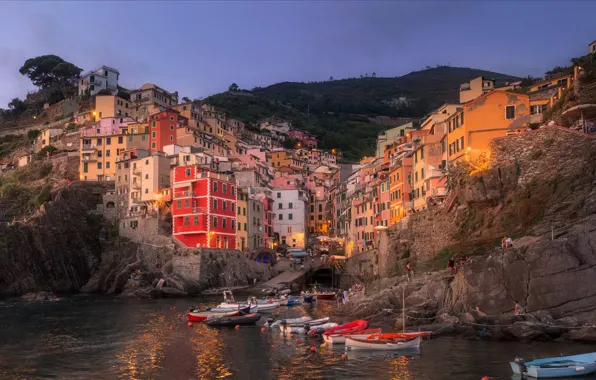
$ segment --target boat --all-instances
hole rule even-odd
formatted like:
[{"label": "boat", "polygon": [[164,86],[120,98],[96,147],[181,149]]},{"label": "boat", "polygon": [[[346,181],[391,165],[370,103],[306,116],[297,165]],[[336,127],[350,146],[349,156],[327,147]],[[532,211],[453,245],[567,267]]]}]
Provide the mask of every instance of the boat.
[{"label": "boat", "polygon": [[272,312],[280,306],[280,304],[276,302],[273,302],[273,303],[257,305],[257,311],[260,313],[267,313]]},{"label": "boat", "polygon": [[221,313],[223,312],[213,311],[212,309],[198,310],[194,310],[188,313],[188,321],[195,322],[202,322],[208,319],[218,317],[227,317],[244,315],[249,313],[249,307],[245,307],[247,308],[227,312]]},{"label": "boat", "polygon": [[345,351],[370,350],[378,350],[393,351],[412,348],[419,348],[421,340],[421,338],[419,337],[407,340],[385,340],[357,339],[346,335],[345,340]]},{"label": "boat", "polygon": [[371,329],[354,332],[342,333],[333,333],[329,334],[329,330],[323,334],[324,342],[331,345],[340,344],[345,344],[345,338],[349,336],[356,339],[366,339],[371,335],[380,333],[383,330],[380,328],[374,328],[376,329]]},{"label": "boat", "polygon": [[338,323],[326,323],[315,325],[311,325],[307,323],[302,325],[280,325],[280,329],[283,334],[288,335],[292,333],[299,334],[305,334],[310,333],[308,334],[314,335],[322,333],[326,331],[331,328],[338,326]]},{"label": "boat", "polygon": [[378,339],[382,340],[399,339],[409,339],[414,338],[419,336],[422,337],[427,337],[431,335],[431,331],[423,331],[419,332],[410,332],[392,333],[388,333],[374,334],[367,339]]},{"label": "boat", "polygon": [[228,317],[220,317],[211,319],[207,321],[207,325],[212,327],[221,326],[231,326],[252,324],[256,323],[261,317],[261,315],[257,313],[247,314],[247,315]]},{"label": "boat", "polygon": [[[295,326],[302,326],[306,324],[313,325],[318,325],[326,323],[329,321],[329,317],[326,317],[322,318],[313,320],[311,319],[305,322],[288,322],[291,320],[286,320],[286,325]],[[283,320],[281,324],[285,324],[283,322]]]},{"label": "boat", "polygon": [[336,294],[337,293],[327,292],[325,293],[317,293],[316,295],[316,299],[319,300],[332,300],[335,298]]},{"label": "boat", "polygon": [[291,324],[304,323],[312,320],[312,318],[310,317],[302,317],[298,318],[290,319],[274,320],[268,321],[265,323],[265,327],[269,327],[271,328],[276,327],[285,322],[285,324]]},{"label": "boat", "polygon": [[281,306],[293,306],[298,305],[303,303],[303,298],[301,297],[289,297],[284,299],[279,302]]},{"label": "boat", "polygon": [[509,362],[514,374],[524,376],[538,378],[556,378],[581,376],[591,374],[596,372],[596,352],[593,353],[538,359],[531,361],[525,362],[520,358],[516,358],[514,362]]},{"label": "boat", "polygon": [[355,332],[359,331],[364,330],[368,327],[369,323],[364,320],[357,320],[346,324],[338,326],[328,330],[324,335],[337,334]]},{"label": "boat", "polygon": [[316,300],[316,296],[312,295],[307,295],[303,297],[303,302],[307,303],[311,303]]}]

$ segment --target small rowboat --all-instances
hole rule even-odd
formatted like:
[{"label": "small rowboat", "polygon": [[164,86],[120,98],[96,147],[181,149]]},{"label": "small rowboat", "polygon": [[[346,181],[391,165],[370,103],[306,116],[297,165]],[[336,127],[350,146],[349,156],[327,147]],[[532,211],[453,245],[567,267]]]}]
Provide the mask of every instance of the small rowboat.
[{"label": "small rowboat", "polygon": [[374,334],[367,339],[389,340],[396,339],[410,339],[418,337],[427,337],[431,335],[431,331],[422,331],[420,332],[412,332],[390,333]]},{"label": "small rowboat", "polygon": [[253,324],[261,318],[261,315],[257,313],[252,313],[254,314],[249,314],[241,316],[230,317],[226,317],[214,318],[207,321],[207,325],[212,327],[221,326],[231,326],[242,325]]},{"label": "small rowboat", "polygon": [[257,306],[257,311],[260,313],[268,313],[272,312],[280,306],[280,304],[276,302],[273,303],[263,304]]},{"label": "small rowboat", "polygon": [[316,299],[319,300],[332,300],[335,298],[336,294],[337,293],[317,293],[316,295]]},{"label": "small rowboat", "polygon": [[385,350],[394,351],[411,348],[419,348],[421,340],[422,338],[418,337],[408,340],[401,341],[397,340],[384,340],[362,339],[358,339],[347,336],[345,339],[345,351],[368,350]]},{"label": "small rowboat", "polygon": [[517,358],[514,362],[509,362],[514,374],[530,377],[539,378],[563,378],[581,376],[591,374],[596,372],[596,353],[587,353],[589,354],[574,355],[570,356],[546,358],[525,362],[521,359]]},{"label": "small rowboat", "polygon": [[307,324],[311,326],[313,326],[323,324],[328,322],[329,321],[329,317],[324,317],[326,318],[317,319],[313,320],[311,319],[307,321],[301,322],[300,321],[296,322],[288,322],[291,320],[286,320],[286,322],[284,325],[283,320],[280,326],[281,330],[281,326],[285,325],[290,326],[303,326]]},{"label": "small rowboat", "polygon": [[366,339],[370,336],[374,334],[379,334],[382,329],[380,328],[376,328],[374,329],[364,330],[356,332],[345,333],[337,334],[332,334],[334,333],[329,334],[329,330],[323,334],[324,342],[331,345],[338,344],[345,344],[345,338],[350,337],[356,339]]},{"label": "small rowboat", "polygon": [[368,327],[369,323],[364,320],[358,320],[342,325],[336,327],[328,330],[324,335],[337,334],[355,332],[359,331],[364,330]]},{"label": "small rowboat", "polygon": [[211,318],[224,317],[228,317],[237,316],[241,315],[241,312],[237,310],[232,312],[224,313],[212,312],[208,311],[196,312],[188,312],[188,321],[195,322],[202,322]]},{"label": "small rowboat", "polygon": [[312,295],[307,295],[309,296],[304,296],[303,298],[303,302],[307,303],[311,303],[316,300],[316,296]]},{"label": "small rowboat", "polygon": [[325,324],[313,325],[306,324],[302,325],[280,325],[280,329],[283,334],[288,335],[292,333],[301,334],[307,334],[315,335],[319,333],[322,333],[331,328],[338,326],[338,323],[323,323]]},{"label": "small rowboat", "polygon": [[291,306],[298,305],[303,303],[303,298],[301,297],[290,297],[282,302],[280,305],[285,306]]},{"label": "small rowboat", "polygon": [[301,317],[299,318],[291,319],[275,320],[277,321],[267,322],[265,323],[265,327],[269,327],[271,328],[276,327],[283,323],[285,320],[285,324],[291,325],[292,324],[303,324],[303,323],[311,321],[313,319],[310,317]]}]

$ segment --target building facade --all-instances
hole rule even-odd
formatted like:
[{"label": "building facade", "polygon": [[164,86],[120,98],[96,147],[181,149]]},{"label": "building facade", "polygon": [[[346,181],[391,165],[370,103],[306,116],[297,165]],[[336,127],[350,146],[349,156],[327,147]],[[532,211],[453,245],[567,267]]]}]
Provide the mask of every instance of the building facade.
[{"label": "building facade", "polygon": [[115,69],[107,66],[101,66],[100,68],[86,73],[81,76],[78,82],[78,93],[80,97],[87,94],[93,96],[102,90],[108,90],[116,92],[118,87],[119,72]]}]

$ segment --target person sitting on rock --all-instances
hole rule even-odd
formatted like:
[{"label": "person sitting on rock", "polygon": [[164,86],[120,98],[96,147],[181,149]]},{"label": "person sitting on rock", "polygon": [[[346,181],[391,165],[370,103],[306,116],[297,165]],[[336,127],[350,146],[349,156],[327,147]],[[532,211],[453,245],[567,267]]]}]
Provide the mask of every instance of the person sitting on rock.
[{"label": "person sitting on rock", "polygon": [[514,315],[519,315],[519,304],[517,300],[515,300],[514,303]]}]

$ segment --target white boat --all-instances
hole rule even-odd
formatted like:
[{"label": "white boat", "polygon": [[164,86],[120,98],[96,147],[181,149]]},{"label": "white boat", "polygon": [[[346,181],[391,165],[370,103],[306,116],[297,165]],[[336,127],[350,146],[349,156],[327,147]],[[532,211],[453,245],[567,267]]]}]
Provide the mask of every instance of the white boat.
[{"label": "white boat", "polygon": [[305,334],[311,331],[315,331],[317,333],[321,333],[331,328],[338,326],[338,323],[323,323],[325,324],[313,325],[306,324],[302,325],[280,325],[280,329],[283,335],[288,335],[292,333],[297,334]]},{"label": "white boat", "polygon": [[272,312],[280,306],[280,304],[276,302],[272,303],[264,304],[257,305],[257,312],[262,314],[263,313],[267,313]]},{"label": "white boat", "polygon": [[419,348],[421,340],[420,337],[405,341],[380,340],[370,339],[357,339],[349,337],[345,337],[345,351],[368,350],[377,350],[394,351],[411,348]]},{"label": "white boat", "polygon": [[[318,325],[320,325],[328,322],[329,321],[329,317],[324,317],[326,318],[314,319],[316,320],[311,319],[305,322],[289,322],[289,320],[286,320],[286,325],[293,326],[303,326],[307,324],[311,326]],[[283,325],[283,323],[279,325]]]},{"label": "white boat", "polygon": [[342,333],[326,335],[330,333],[324,334],[323,335],[324,342],[330,345],[338,345],[345,344],[345,338],[350,337],[356,339],[366,339],[372,335],[377,334],[381,332],[381,328],[376,328],[378,329],[373,329],[350,333],[346,333],[342,334]]},{"label": "white boat", "polygon": [[304,323],[312,320],[312,318],[310,317],[301,317],[299,318],[291,319],[287,319],[277,320],[270,323],[268,322],[265,323],[265,327],[268,327],[273,328],[279,326],[285,320],[286,324],[290,324]]}]

